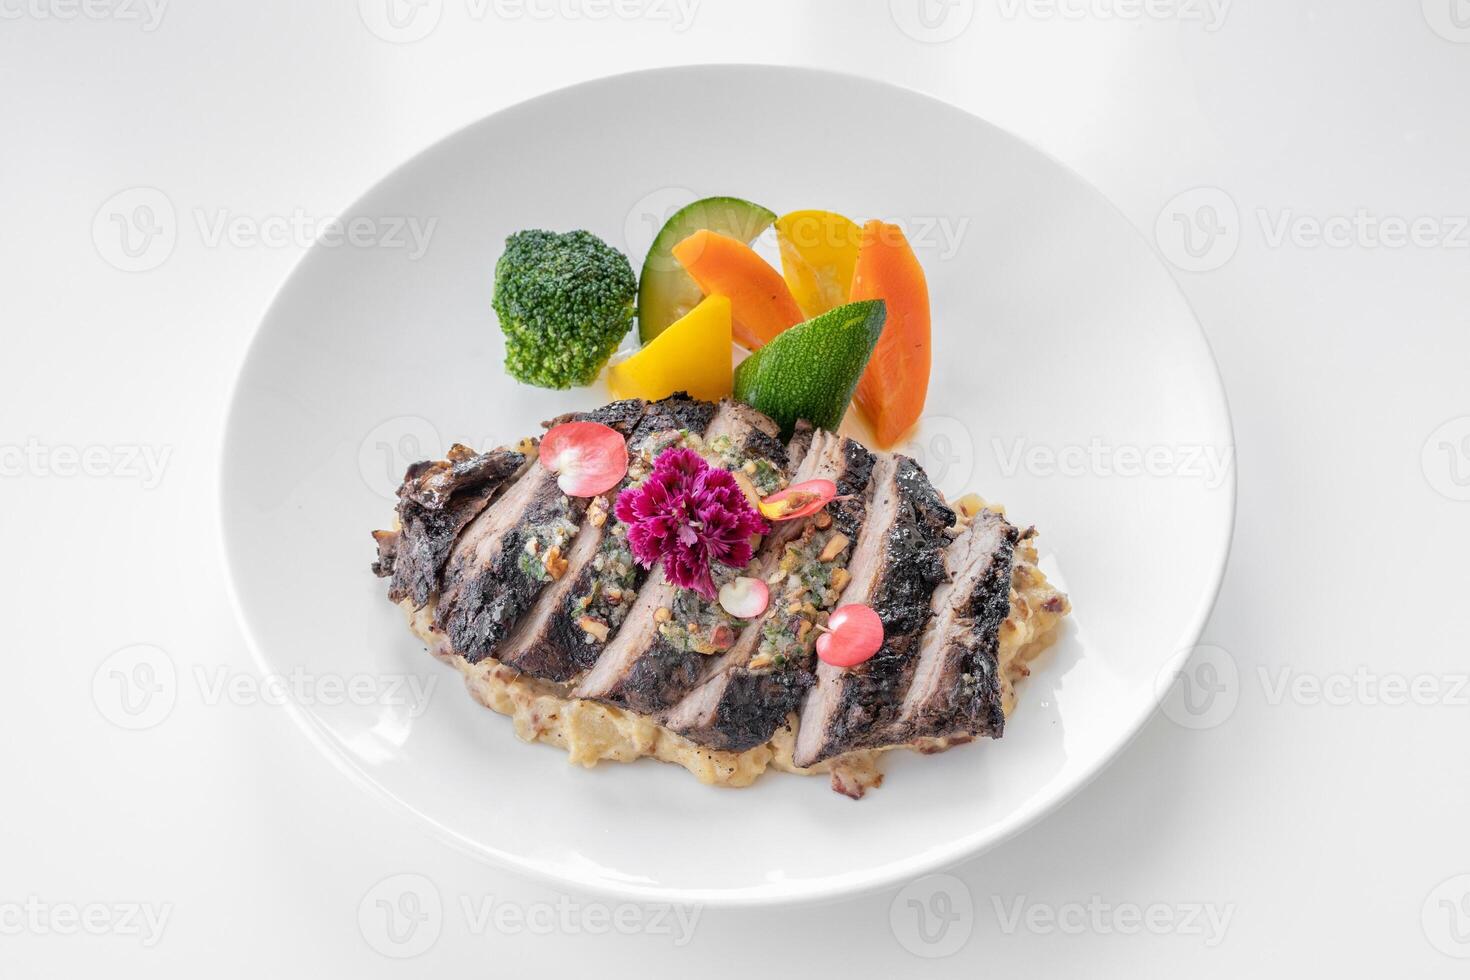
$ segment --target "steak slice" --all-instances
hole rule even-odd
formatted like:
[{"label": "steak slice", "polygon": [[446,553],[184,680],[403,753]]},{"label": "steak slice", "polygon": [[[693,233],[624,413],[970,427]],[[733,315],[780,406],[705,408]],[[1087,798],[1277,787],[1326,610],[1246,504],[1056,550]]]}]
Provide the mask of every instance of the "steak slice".
[{"label": "steak slice", "polygon": [[842,668],[819,662],[816,681],[803,704],[793,763],[804,768],[844,753],[877,745],[895,720],[915,667],[916,640],[928,617],[932,593],[945,576],[943,554],[955,516],[914,459],[898,454],[881,454],[870,481],[866,520],[848,563],[851,579],[838,604],[867,604],[877,612],[884,624],[884,644],[875,656],[854,668]]},{"label": "steak slice", "polygon": [[[768,560],[759,573],[772,583],[772,602],[766,613],[745,628],[730,651],[715,665],[710,677],[675,706],[663,720],[664,726],[706,747],[723,751],[744,751],[769,741],[797,707],[813,680],[812,656],[817,618],[829,610],[839,593],[849,548],[832,545],[835,534],[855,542],[863,522],[864,493],[873,470],[874,456],[857,442],[825,431],[807,431],[792,438],[790,453],[806,452],[792,482],[829,478],[837,485],[839,495],[854,498],[829,504],[824,517],[778,523],[772,533],[775,549],[763,549]],[[812,598],[812,607],[791,608],[794,598]],[[790,554],[791,571],[781,572],[781,560]],[[835,549],[825,562],[820,560],[830,545]]]},{"label": "steak slice", "polygon": [[931,617],[921,637],[914,674],[890,737],[894,740],[970,738],[977,736],[1000,737],[1005,721],[998,656],[1001,625],[1010,613],[1012,569],[1020,531],[998,514],[983,509],[949,547],[944,558],[949,580],[936,588],[931,603]]},{"label": "steak slice", "polygon": [[557,683],[570,683],[595,665],[609,639],[617,633],[647,575],[635,562],[626,542],[626,529],[611,512],[617,493],[647,471],[656,448],[678,432],[705,433],[717,406],[680,394],[652,403],[639,403],[636,419],[623,402],[584,415],[563,416],[545,424],[552,426],[566,421],[591,420],[629,431],[630,474],[619,488],[590,502],[580,529],[567,554],[568,567],[562,578],[544,591],[529,614],[496,651],[497,659],[523,673]]},{"label": "steak slice", "polygon": [[[575,691],[577,697],[593,699],[645,714],[657,714],[671,707],[709,671],[710,655],[728,649],[736,637],[739,621],[728,616],[718,605],[671,583],[659,568],[650,574],[619,632]],[[717,465],[763,473],[783,469],[787,459],[775,421],[747,406],[727,401],[721,403],[702,441],[705,453]]]},{"label": "steak slice", "polygon": [[461,530],[481,513],[500,489],[526,465],[526,455],[504,448],[478,454],[463,445],[455,444],[444,461],[422,461],[411,464],[397,493],[399,528],[394,531],[374,531],[379,554],[372,571],[380,577],[390,577],[389,596],[393,602],[410,601],[415,609],[423,608],[437,592],[453,545]]},{"label": "steak slice", "polygon": [[473,664],[493,654],[546,584],[556,576],[561,558],[578,526],[587,501],[569,497],[558,488],[556,476],[538,463],[534,463],[496,500],[462,531],[451,553],[435,615],[434,627],[447,635],[451,649]]}]

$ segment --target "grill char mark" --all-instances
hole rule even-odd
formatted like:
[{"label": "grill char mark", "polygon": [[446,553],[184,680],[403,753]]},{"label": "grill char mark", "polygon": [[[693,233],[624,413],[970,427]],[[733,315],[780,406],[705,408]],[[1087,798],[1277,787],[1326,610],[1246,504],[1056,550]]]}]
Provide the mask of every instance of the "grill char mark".
[{"label": "grill char mark", "polygon": [[526,464],[526,456],[510,449],[498,449],[479,454],[458,443],[450,449],[447,460],[414,462],[408,469],[398,493],[399,530],[373,532],[379,547],[379,557],[372,567],[375,574],[390,578],[389,596],[394,603],[409,599],[415,608],[423,608],[439,590],[445,566],[459,533],[486,508],[490,501]]},{"label": "grill char mark", "polygon": [[[766,743],[799,711],[795,763],[802,767],[830,761],[839,774],[852,753],[900,746],[927,752],[1004,731],[1003,688],[998,661],[1000,633],[1012,607],[1012,582],[1020,533],[1001,516],[986,510],[962,528],[917,464],[907,457],[870,453],[860,444],[799,424],[789,445],[781,446],[767,417],[743,406],[716,406],[679,395],[651,404],[633,400],[560,416],[544,425],[586,420],[613,426],[634,446],[670,430],[704,431],[720,409],[722,422],[707,438],[725,431],[743,453],[784,465],[791,479],[834,478],[842,498],[828,505],[834,528],[856,542],[846,563],[851,580],[837,604],[866,601],[885,622],[885,645],[871,661],[848,670],[799,664],[751,670],[747,665],[759,642],[757,621],[742,632],[735,647],[721,657],[676,653],[657,644],[622,668],[622,705],[707,748],[740,753]],[[578,520],[585,502],[565,499],[530,456],[505,447],[480,454],[456,444],[444,460],[410,465],[398,494],[399,529],[373,532],[379,549],[373,572],[388,579],[391,599],[420,610],[436,602],[433,632],[450,634],[429,645],[463,655],[472,663],[493,655],[530,675],[567,684],[566,693],[596,665],[605,644],[590,643],[563,599],[607,533],[587,520],[570,532],[568,574],[549,588],[512,568],[530,531],[555,514]],[[808,522],[777,523],[760,557],[768,560]],[[639,613],[646,618],[675,594],[657,571],[638,598],[670,597]]]},{"label": "grill char mark", "polygon": [[[556,683],[571,683],[591,669],[619,630],[611,629],[607,641],[599,641],[581,628],[577,600],[589,592],[597,573],[592,563],[618,522],[611,512],[618,490],[609,494],[608,517],[601,528],[584,521],[570,552],[568,570],[560,581],[544,593],[535,610],[526,617],[525,628],[516,630],[497,655],[503,662],[527,674]],[[702,434],[709,426],[718,406],[679,393],[654,403],[618,402],[588,414],[563,416],[545,423],[549,427],[568,421],[586,420],[601,422],[626,432],[631,453],[662,433],[683,429]],[[646,581],[646,572],[634,565],[632,587],[639,590]]]},{"label": "grill char mark", "polygon": [[803,706],[795,753],[795,765],[810,766],[840,754],[881,744],[886,732],[894,723],[915,667],[915,642],[927,619],[932,592],[945,577],[943,551],[949,540],[944,532],[954,524],[955,516],[916,462],[907,456],[886,454],[875,469],[869,501],[868,517],[849,565],[853,578],[838,605],[861,603],[872,606],[884,623],[885,643],[873,658],[854,668],[842,669],[819,663],[816,682]]},{"label": "grill char mark", "polygon": [[998,664],[1000,627],[1010,612],[1011,576],[1019,530],[998,514],[983,510],[944,555],[950,581],[935,590],[930,619],[921,638],[915,676],[901,707],[899,719],[888,737],[895,741],[1002,735],[1005,721]]},{"label": "grill char mark", "polygon": [[[680,649],[661,634],[654,616],[659,608],[672,608],[680,591],[657,570],[649,576],[618,634],[610,640],[602,656],[575,691],[576,696],[590,698],[644,714],[658,714],[670,708],[708,673],[712,657],[694,651]],[[778,428],[772,420],[747,406],[728,401],[721,403],[705,434],[706,445],[723,436],[729,436],[735,448],[748,459],[758,455],[782,466],[787,458],[785,447],[777,440]]]},{"label": "grill char mark", "polygon": [[[766,619],[778,613],[774,608],[748,626],[708,679],[670,711],[663,721],[669,728],[702,745],[722,751],[743,751],[769,741],[798,706],[815,678],[806,664],[792,664],[782,668],[750,669],[747,665],[758,649]],[[855,540],[862,523],[864,508],[863,495],[873,470],[874,456],[856,441],[808,429],[793,436],[789,455],[801,461],[791,481],[825,478],[836,483],[839,495],[855,498],[827,505],[836,528]],[[778,524],[772,559],[778,560],[786,542],[798,536],[807,521]]]},{"label": "grill char mark", "polygon": [[561,520],[579,523],[587,502],[566,496],[557,486],[556,477],[534,461],[507,491],[463,530],[451,553],[435,615],[435,627],[447,635],[452,649],[474,664],[491,655],[539,595],[546,582],[521,570],[526,545],[537,529]]}]

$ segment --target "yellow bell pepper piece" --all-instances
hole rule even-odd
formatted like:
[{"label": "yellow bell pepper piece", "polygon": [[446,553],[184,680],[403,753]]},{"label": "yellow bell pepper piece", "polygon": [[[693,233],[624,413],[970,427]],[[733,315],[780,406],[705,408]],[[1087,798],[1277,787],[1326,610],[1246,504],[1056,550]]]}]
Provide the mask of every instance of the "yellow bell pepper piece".
[{"label": "yellow bell pepper piece", "polygon": [[805,316],[811,319],[848,302],[862,238],[862,230],[850,220],[839,214],[818,210],[804,210],[790,213],[777,220],[776,227],[784,277],[790,290]]},{"label": "yellow bell pepper piece", "polygon": [[636,398],[656,400],[682,390],[701,400],[714,401],[731,395],[733,386],[733,337],[731,303],[727,297],[712,296],[706,298],[628,359],[610,366],[607,371],[607,382],[614,396],[619,399]]}]

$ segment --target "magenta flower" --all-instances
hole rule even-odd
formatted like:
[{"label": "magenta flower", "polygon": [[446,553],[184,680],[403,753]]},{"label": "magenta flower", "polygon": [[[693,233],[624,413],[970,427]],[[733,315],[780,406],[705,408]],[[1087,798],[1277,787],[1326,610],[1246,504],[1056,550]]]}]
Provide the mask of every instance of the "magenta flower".
[{"label": "magenta flower", "polygon": [[716,599],[712,565],[716,562],[739,570],[753,558],[750,536],[768,530],[765,522],[750,505],[739,485],[728,471],[711,467],[700,454],[688,449],[669,448],[656,459],[652,473],[641,486],[622,490],[615,505],[616,516],[628,526],[630,547],[639,564],[648,569],[662,559],[666,577],[677,586],[694,590],[710,602]]}]

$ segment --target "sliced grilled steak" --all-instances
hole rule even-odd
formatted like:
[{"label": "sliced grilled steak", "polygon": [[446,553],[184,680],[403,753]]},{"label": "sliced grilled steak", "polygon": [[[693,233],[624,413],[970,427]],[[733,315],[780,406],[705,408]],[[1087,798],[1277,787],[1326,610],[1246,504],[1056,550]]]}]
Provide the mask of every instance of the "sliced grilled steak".
[{"label": "sliced grilled steak", "polygon": [[[576,696],[598,700],[646,714],[659,713],[673,705],[708,672],[711,655],[727,649],[735,641],[737,624],[715,604],[670,583],[658,569],[646,581],[625,623],[576,690]],[[788,456],[778,437],[778,427],[771,419],[747,406],[723,401],[703,438],[705,452],[715,464],[738,470],[750,462],[754,481],[770,471],[780,474]]]},{"label": "sliced grilled steak", "polygon": [[[634,561],[626,541],[626,530],[612,513],[612,504],[621,488],[591,502],[579,531],[567,555],[568,566],[564,577],[543,592],[535,607],[495,653],[502,662],[532,676],[559,683],[569,683],[593,667],[611,636],[617,633],[647,575]],[[548,427],[565,421],[588,420],[629,429],[630,474],[625,487],[646,470],[653,448],[676,432],[704,433],[716,413],[716,406],[681,394],[650,404],[639,403],[636,420],[623,402],[583,416],[564,416],[547,423]]]},{"label": "sliced grilled steak", "polygon": [[[567,413],[542,423],[544,429],[549,429],[566,422],[585,421],[596,422],[614,428],[626,437],[631,437],[648,408],[648,404],[639,398],[613,402],[590,411]],[[693,401],[686,397],[674,396],[682,403]]]},{"label": "sliced grilled steak", "polygon": [[[812,681],[813,625],[818,614],[828,611],[839,592],[851,543],[859,537],[865,506],[864,493],[873,470],[874,458],[860,443],[824,431],[813,434],[809,429],[793,438],[789,453],[805,455],[791,482],[822,478],[834,481],[840,495],[854,498],[829,505],[825,517],[779,523],[768,538],[762,577],[773,578],[784,558],[791,569],[772,588],[772,604],[765,614],[744,629],[733,648],[715,665],[710,677],[673,708],[663,721],[665,726],[707,747],[724,751],[743,751],[769,741],[797,707]],[[793,595],[812,600],[812,606],[792,609]],[[832,541],[838,533],[848,540],[848,547]]]},{"label": "sliced grilled steak", "polygon": [[955,523],[955,516],[915,461],[906,456],[882,454],[873,470],[865,522],[847,566],[852,579],[840,598],[839,605],[862,603],[871,606],[881,617],[885,631],[884,645],[872,659],[847,670],[819,662],[816,682],[803,704],[794,756],[796,766],[809,766],[843,753],[879,744],[896,718],[915,666],[915,642],[927,619],[932,593],[945,576],[943,553],[949,541],[945,531]]},{"label": "sliced grilled steak", "polygon": [[586,501],[569,497],[558,488],[556,476],[534,461],[521,477],[462,531],[451,553],[435,615],[435,627],[447,635],[451,649],[474,664],[491,655],[547,584],[561,572],[564,554],[585,510]]},{"label": "sliced grilled steak", "polygon": [[697,433],[705,432],[709,428],[717,410],[715,403],[693,399],[684,393],[677,393],[664,399],[647,404],[645,411],[630,437],[630,444],[640,448],[651,438],[665,432],[681,430]]},{"label": "sliced grilled steak", "polygon": [[394,603],[409,599],[415,608],[423,608],[439,589],[442,575],[454,543],[461,530],[483,511],[493,496],[528,462],[524,454],[504,448],[478,454],[458,443],[450,449],[446,460],[412,463],[398,492],[399,530],[374,532],[380,555],[372,570],[380,577],[391,577],[389,596]]},{"label": "sliced grilled steak", "polygon": [[985,736],[1000,737],[1005,723],[998,660],[1000,627],[1010,612],[1011,573],[1019,531],[1000,515],[987,510],[980,512],[944,554],[949,581],[936,587],[931,604],[931,617],[921,637],[913,679],[904,698],[897,722],[888,737],[895,742],[917,739]]}]

